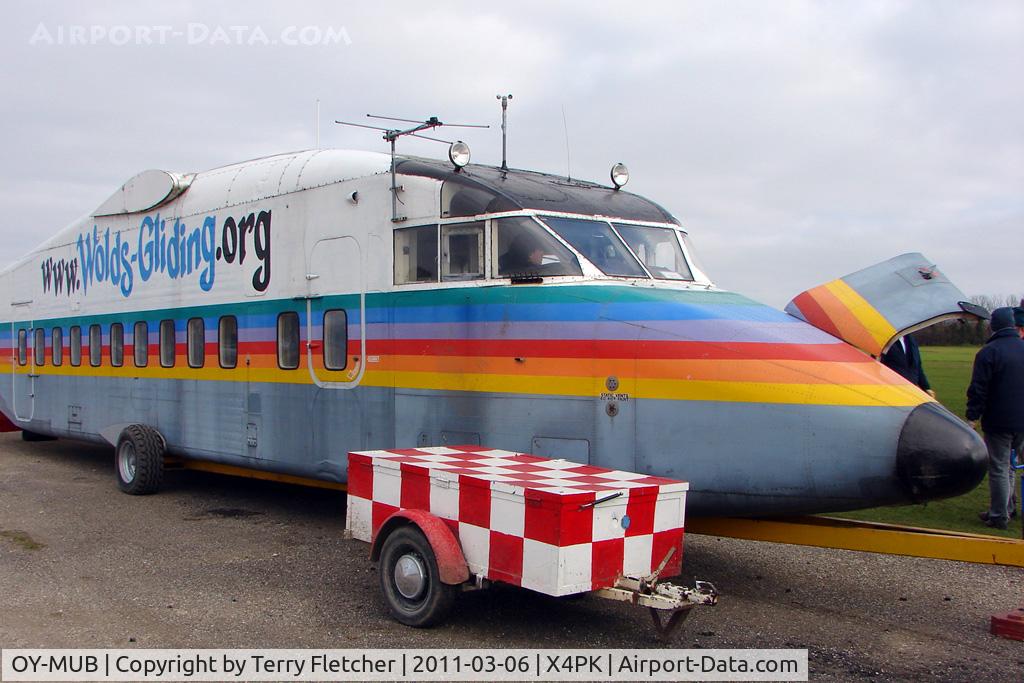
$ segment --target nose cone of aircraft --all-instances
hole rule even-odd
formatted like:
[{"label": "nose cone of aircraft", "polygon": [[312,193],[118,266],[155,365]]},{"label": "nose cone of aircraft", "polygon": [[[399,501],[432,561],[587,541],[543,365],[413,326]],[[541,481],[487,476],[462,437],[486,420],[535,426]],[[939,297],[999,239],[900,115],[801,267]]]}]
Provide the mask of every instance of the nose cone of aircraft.
[{"label": "nose cone of aircraft", "polygon": [[900,479],[907,488],[911,499],[916,502],[959,495],[975,488],[983,477],[987,467],[987,449],[977,433],[947,410],[936,403],[925,403],[914,409],[905,422],[900,435],[897,454],[897,471]]}]

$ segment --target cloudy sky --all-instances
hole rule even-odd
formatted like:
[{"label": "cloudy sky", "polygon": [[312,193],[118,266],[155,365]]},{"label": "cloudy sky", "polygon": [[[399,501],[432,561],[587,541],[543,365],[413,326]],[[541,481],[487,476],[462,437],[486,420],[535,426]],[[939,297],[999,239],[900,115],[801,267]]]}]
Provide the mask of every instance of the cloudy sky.
[{"label": "cloudy sky", "polygon": [[[0,166],[0,263],[11,263],[78,216],[89,213],[129,177],[146,168],[192,171],[314,145],[314,102],[321,100],[321,146],[386,150],[375,133],[334,126],[333,119],[359,120],[365,113],[495,124],[501,120],[496,93],[510,93],[510,165],[605,181],[612,162],[627,162],[633,176],[629,188],[664,204],[691,231],[707,270],[718,283],[779,307],[803,289],[903,252],[923,251],[968,294],[1024,294],[1024,2],[982,2],[737,2],[297,2],[95,2],[8,2],[0,32],[3,160]],[[500,163],[500,133],[497,129],[460,132],[480,163]],[[399,151],[443,157],[444,146],[404,140]]]}]

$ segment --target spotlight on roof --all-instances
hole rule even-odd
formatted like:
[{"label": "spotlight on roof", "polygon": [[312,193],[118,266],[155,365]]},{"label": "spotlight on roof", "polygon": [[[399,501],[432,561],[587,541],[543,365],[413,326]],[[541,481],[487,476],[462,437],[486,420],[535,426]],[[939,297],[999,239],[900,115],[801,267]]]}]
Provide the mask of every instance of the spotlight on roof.
[{"label": "spotlight on roof", "polygon": [[613,165],[610,172],[611,180],[614,185],[616,190],[619,189],[627,183],[629,179],[629,173],[628,168],[621,162]]},{"label": "spotlight on roof", "polygon": [[469,145],[462,141],[457,141],[452,143],[449,149],[449,157],[452,163],[457,169],[461,169],[469,163],[471,155]]}]

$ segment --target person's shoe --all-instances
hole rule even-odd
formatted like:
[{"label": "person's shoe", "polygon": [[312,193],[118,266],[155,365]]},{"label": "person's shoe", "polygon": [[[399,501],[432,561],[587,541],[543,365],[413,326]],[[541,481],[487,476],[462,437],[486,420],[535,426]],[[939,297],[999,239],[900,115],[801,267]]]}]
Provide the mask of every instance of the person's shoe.
[{"label": "person's shoe", "polygon": [[984,525],[988,527],[1000,530],[1008,530],[1008,525],[1007,521],[996,521],[992,519],[985,519]]},{"label": "person's shoe", "polygon": [[987,522],[989,519],[990,514],[987,510],[979,513],[979,519],[983,522]]}]

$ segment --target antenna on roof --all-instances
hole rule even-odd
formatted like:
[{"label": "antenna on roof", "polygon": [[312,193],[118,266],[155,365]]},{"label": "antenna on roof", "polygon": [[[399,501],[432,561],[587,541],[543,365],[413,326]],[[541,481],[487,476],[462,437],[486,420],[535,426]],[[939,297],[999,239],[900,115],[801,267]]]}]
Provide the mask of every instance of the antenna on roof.
[{"label": "antenna on roof", "polygon": [[315,149],[320,150],[320,99],[317,97],[315,104],[314,122],[315,136]]},{"label": "antenna on roof", "polygon": [[564,104],[562,104],[562,110],[563,126],[564,130],[567,160],[567,179],[571,182],[571,160],[569,138],[567,122]]},{"label": "antenna on roof", "polygon": [[508,169],[506,157],[507,120],[507,113],[508,101],[512,99],[512,94],[504,95],[499,94],[495,97],[501,102],[502,114],[502,122],[501,126],[502,136],[502,160],[501,169],[503,173],[503,178],[507,173]]},{"label": "antenna on roof", "polygon": [[382,138],[390,143],[391,162],[390,169],[392,184],[391,188],[393,213],[392,222],[401,222],[407,218],[398,216],[398,192],[401,188],[396,182],[396,141],[403,136],[410,136],[450,145],[449,157],[456,167],[456,172],[469,162],[469,146],[459,141],[453,142],[419,134],[423,131],[430,130],[443,126],[467,128],[489,128],[489,125],[469,124],[445,124],[434,116],[422,121],[400,118],[367,114],[369,118],[418,124],[408,129],[394,129],[336,120],[335,123],[345,125],[381,131],[385,134]]}]

